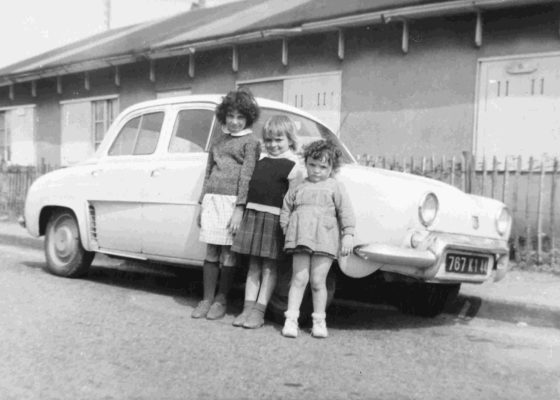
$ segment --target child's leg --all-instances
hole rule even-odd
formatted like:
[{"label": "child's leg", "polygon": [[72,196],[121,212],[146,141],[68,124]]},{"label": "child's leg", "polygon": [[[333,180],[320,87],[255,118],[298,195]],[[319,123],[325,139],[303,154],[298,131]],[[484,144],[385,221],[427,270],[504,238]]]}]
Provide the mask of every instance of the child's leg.
[{"label": "child's leg", "polygon": [[257,304],[263,304],[266,308],[275,288],[277,279],[277,260],[265,258],[262,264],[262,277],[260,289],[257,300]]},{"label": "child's leg", "polygon": [[233,322],[233,326],[243,326],[251,310],[255,304],[259,293],[261,274],[261,257],[251,256],[249,262],[249,267],[246,281],[245,290],[244,307],[242,313],[235,318]]},{"label": "child's leg", "polygon": [[202,318],[206,316],[214,299],[219,273],[219,247],[215,245],[209,244],[207,246],[207,252],[203,267],[203,299],[193,311],[191,316],[194,318]]},{"label": "child's leg", "polygon": [[313,322],[312,335],[319,338],[326,338],[328,334],[326,323],[326,304],[328,295],[326,285],[326,279],[333,260],[327,257],[314,255],[311,260],[311,273],[310,282],[312,291],[313,307],[314,311],[312,315]]},{"label": "child's leg", "polygon": [[305,290],[309,281],[309,275],[311,256],[305,253],[297,253],[293,255],[292,270],[293,268],[288,299],[288,312],[299,312]]},{"label": "child's leg", "polygon": [[298,333],[298,323],[299,311],[305,290],[309,281],[310,255],[303,253],[297,253],[293,255],[292,276],[288,298],[288,307],[285,313],[286,319],[282,331],[282,335],[289,337],[297,337]]},{"label": "child's leg", "polygon": [[245,301],[249,300],[255,302],[259,294],[261,283],[262,262],[262,258],[251,255],[249,263],[249,269],[248,271],[245,289]]},{"label": "child's leg", "polygon": [[314,255],[311,260],[310,283],[312,292],[313,306],[314,313],[324,314],[326,309],[327,296],[326,279],[332,263],[332,259],[328,257],[322,256]]},{"label": "child's leg", "polygon": [[247,318],[246,322],[242,325],[246,328],[254,329],[260,327],[264,324],[264,315],[269,301],[272,295],[276,282],[276,260],[266,258],[262,260],[262,278],[260,288],[258,295],[257,301]]},{"label": "child's leg", "polygon": [[207,315],[207,319],[218,319],[225,316],[227,304],[227,297],[231,288],[235,272],[236,258],[235,254],[231,251],[230,246],[220,246],[221,255],[220,256],[221,267],[219,287],[213,303]]}]

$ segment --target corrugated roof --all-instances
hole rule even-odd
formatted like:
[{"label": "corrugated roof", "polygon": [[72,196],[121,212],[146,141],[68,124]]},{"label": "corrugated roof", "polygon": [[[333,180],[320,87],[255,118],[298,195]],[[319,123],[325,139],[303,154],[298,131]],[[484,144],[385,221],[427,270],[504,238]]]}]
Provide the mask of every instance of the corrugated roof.
[{"label": "corrugated roof", "polygon": [[[180,54],[185,54],[184,48],[191,45],[204,47],[204,43],[220,45],[235,43],[244,34],[246,40],[258,40],[267,35],[277,35],[285,33],[297,33],[307,26],[313,25],[322,29],[333,28],[340,19],[344,19],[346,24],[353,24],[355,20],[351,17],[371,14],[377,17],[359,19],[360,23],[382,20],[380,13],[397,13],[401,10],[421,10],[423,17],[443,8],[450,13],[482,6],[503,7],[522,4],[543,3],[547,0],[332,0],[246,0],[209,8],[196,9],[167,18],[104,32],[0,69],[0,85],[42,77],[87,70],[134,61],[142,57],[166,57],[170,48]],[[333,26],[329,21],[335,21]]]}]

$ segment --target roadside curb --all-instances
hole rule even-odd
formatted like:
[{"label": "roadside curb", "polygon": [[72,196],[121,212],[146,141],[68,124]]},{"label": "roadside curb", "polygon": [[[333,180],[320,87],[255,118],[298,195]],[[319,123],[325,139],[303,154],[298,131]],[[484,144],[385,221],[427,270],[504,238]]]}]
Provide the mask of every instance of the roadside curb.
[{"label": "roadside curb", "polygon": [[15,246],[22,246],[31,248],[39,250],[43,250],[43,239],[36,238],[30,237],[19,236],[0,233],[0,244]]},{"label": "roadside curb", "polygon": [[523,325],[527,325],[560,329],[560,307],[550,307],[534,304],[525,304],[520,302],[499,300],[490,298],[486,299],[476,296],[472,296],[463,294],[459,294],[456,300],[445,309],[444,312],[463,319],[481,318],[486,319],[491,319]]}]

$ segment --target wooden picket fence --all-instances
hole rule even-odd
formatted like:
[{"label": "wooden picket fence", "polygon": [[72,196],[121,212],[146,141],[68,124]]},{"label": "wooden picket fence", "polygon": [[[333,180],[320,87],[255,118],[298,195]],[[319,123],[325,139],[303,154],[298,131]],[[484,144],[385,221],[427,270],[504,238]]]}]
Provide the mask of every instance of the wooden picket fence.
[{"label": "wooden picket fence", "polygon": [[[514,222],[510,242],[513,260],[530,265],[560,265],[560,250],[558,242],[560,235],[560,221],[557,188],[559,184],[559,159],[544,156],[537,159],[532,157],[527,159],[517,156],[500,159],[496,157],[484,158],[476,160],[472,155],[465,153],[458,157],[409,157],[399,158],[364,154],[357,157],[360,164],[420,175],[446,182],[469,193],[490,197],[503,201],[511,210]],[[15,218],[23,213],[25,198],[28,188],[37,177],[59,167],[42,164],[38,167],[12,167],[0,166],[0,216]]]},{"label": "wooden picket fence", "polygon": [[0,166],[0,217],[10,219],[14,219],[23,214],[26,194],[32,182],[38,177],[57,168],[56,166],[51,166],[43,163],[38,167],[16,166],[6,166],[5,164]]},{"label": "wooden picket fence", "polygon": [[459,188],[468,193],[494,198],[504,202],[509,208],[513,217],[512,235],[510,242],[513,258],[528,265],[557,265],[560,261],[560,249],[557,244],[560,233],[560,224],[557,188],[559,184],[559,158],[543,156],[539,158],[530,157],[525,159],[520,156],[510,156],[499,159],[495,157],[477,159],[471,154],[465,153],[458,157],[407,157],[401,158],[369,155],[365,154],[358,157],[358,161],[364,165],[416,174],[443,181]]}]

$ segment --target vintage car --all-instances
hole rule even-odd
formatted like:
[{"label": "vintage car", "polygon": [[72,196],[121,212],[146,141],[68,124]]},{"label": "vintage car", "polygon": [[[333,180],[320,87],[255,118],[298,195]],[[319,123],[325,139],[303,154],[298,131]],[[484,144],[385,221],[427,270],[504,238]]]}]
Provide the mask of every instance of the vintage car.
[{"label": "vintage car", "polygon": [[[116,118],[94,156],[80,164],[54,171],[38,178],[29,189],[21,222],[33,236],[44,236],[47,269],[54,274],[67,277],[78,277],[87,272],[96,252],[116,257],[179,265],[202,266],[206,246],[199,241],[199,230],[196,220],[208,149],[214,138],[223,133],[214,115],[214,109],[221,100],[220,95],[201,95],[148,101],[129,107]],[[320,121],[299,109],[274,101],[257,99],[263,111],[253,130],[259,135],[265,120],[273,114],[286,114],[296,123],[300,144],[320,139],[329,139],[339,144],[346,163],[337,176],[344,183],[353,203],[357,221],[354,252],[332,269],[345,278],[362,278],[373,274],[384,282],[398,282],[404,289],[399,304],[404,311],[429,316],[440,313],[449,297],[457,294],[460,284],[502,279],[507,270],[509,257],[508,240],[510,233],[511,217],[504,204],[495,200],[467,194],[448,184],[414,175],[358,165],[343,143]],[[271,307],[280,311],[287,292],[289,278],[280,279]],[[329,289],[332,296],[337,273],[329,277]]]}]

